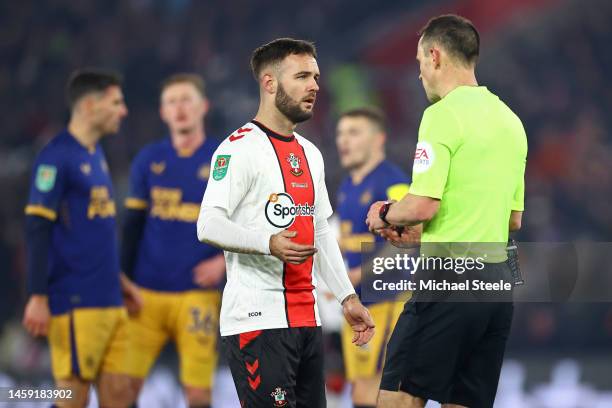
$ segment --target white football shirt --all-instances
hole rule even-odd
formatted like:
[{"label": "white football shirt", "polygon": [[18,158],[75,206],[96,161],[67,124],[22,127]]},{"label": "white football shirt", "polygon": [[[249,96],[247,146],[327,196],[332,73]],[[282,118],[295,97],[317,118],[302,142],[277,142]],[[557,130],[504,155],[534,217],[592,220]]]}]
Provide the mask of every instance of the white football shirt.
[{"label": "white football shirt", "polygon": [[[296,243],[314,245],[314,232],[317,220],[325,220],[331,216],[332,210],[325,183],[323,157],[316,146],[296,133],[290,136],[279,135],[253,120],[237,130],[222,142],[213,156],[211,166],[212,171],[202,202],[202,207],[216,207],[224,209],[231,220],[244,228],[273,234],[285,229],[298,232],[292,240]],[[220,322],[221,335],[226,336],[257,330],[293,327],[312,327],[321,325],[317,307],[315,270],[317,266],[317,254],[301,265],[288,264],[271,255],[252,255],[225,251],[227,282],[223,295]]]}]

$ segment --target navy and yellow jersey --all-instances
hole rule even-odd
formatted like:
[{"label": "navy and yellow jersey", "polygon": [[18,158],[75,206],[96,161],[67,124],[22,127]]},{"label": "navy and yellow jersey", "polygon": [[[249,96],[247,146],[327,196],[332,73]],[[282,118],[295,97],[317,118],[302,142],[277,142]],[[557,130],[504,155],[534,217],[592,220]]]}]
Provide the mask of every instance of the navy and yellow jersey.
[{"label": "navy and yellow jersey", "polygon": [[137,284],[153,290],[176,292],[199,288],[193,281],[193,269],[199,262],[222,253],[219,249],[200,243],[197,237],[197,222],[202,198],[209,177],[211,157],[218,146],[218,141],[207,138],[204,144],[195,151],[187,154],[177,151],[172,145],[170,139],[165,140],[148,145],[137,155],[132,166],[130,178],[130,193],[125,204],[128,209],[139,209],[147,211],[147,216],[134,269],[134,278]]},{"label": "navy and yellow jersey", "polygon": [[400,200],[408,192],[410,179],[401,169],[390,162],[385,160],[381,163],[363,179],[361,183],[355,185],[349,175],[342,183],[338,193],[337,213],[340,219],[341,233],[340,246],[349,269],[359,267],[362,261],[361,244],[366,243],[382,242],[382,238],[370,233],[365,222],[371,204],[377,201],[383,201],[391,199]]},{"label": "navy and yellow jersey", "polygon": [[120,270],[116,235],[115,206],[113,199],[113,189],[107,163],[102,149],[98,144],[92,151],[80,144],[66,129],[49,142],[38,155],[33,172],[28,204],[25,209],[26,215],[44,217],[54,222],[51,234],[48,269],[48,294],[51,313],[57,315],[78,307],[100,307],[122,305],[119,275]]}]

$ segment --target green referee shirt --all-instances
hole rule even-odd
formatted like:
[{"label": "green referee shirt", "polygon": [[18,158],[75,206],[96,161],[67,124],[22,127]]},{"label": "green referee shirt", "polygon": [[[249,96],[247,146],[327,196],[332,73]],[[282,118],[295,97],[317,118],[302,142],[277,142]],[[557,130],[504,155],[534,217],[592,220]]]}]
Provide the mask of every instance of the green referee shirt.
[{"label": "green referee shirt", "polygon": [[[413,181],[410,194],[440,199],[440,208],[436,215],[424,225],[422,239],[424,255],[455,257],[486,255],[485,262],[501,262],[506,259],[505,244],[508,238],[511,210],[522,211],[524,203],[524,174],[526,162],[527,142],[525,131],[519,118],[495,95],[485,87],[460,86],[426,109],[421,122],[413,169]],[[498,243],[492,246],[474,245],[469,243]],[[450,245],[426,245],[433,242],[454,244]]]}]

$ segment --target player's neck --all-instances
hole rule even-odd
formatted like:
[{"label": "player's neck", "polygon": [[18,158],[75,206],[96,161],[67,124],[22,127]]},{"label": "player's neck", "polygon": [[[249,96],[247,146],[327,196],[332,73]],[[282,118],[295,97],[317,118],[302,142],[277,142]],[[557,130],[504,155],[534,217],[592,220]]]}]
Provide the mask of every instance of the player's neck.
[{"label": "player's neck", "polygon": [[203,125],[202,127],[193,129],[192,131],[185,133],[181,133],[177,132],[171,134],[171,141],[173,148],[179,152],[182,152],[188,154],[193,152],[205,143],[206,136]]},{"label": "player's neck", "polygon": [[350,171],[350,176],[352,181],[354,185],[358,185],[382,162],[385,158],[384,154],[374,156],[368,161],[361,166]]},{"label": "player's neck", "polygon": [[85,121],[73,116],[70,121],[68,125],[68,130],[73,137],[83,146],[90,151],[95,149],[95,147],[102,135],[101,133],[95,130]]},{"label": "player's neck", "polygon": [[455,68],[446,77],[447,81],[441,85],[439,93],[440,97],[443,98],[449,93],[457,88],[461,86],[479,86],[473,69]]},{"label": "player's neck", "polygon": [[273,131],[281,135],[289,136],[293,134],[296,124],[290,121],[288,118],[275,108],[273,109],[267,109],[261,105],[254,119]]}]

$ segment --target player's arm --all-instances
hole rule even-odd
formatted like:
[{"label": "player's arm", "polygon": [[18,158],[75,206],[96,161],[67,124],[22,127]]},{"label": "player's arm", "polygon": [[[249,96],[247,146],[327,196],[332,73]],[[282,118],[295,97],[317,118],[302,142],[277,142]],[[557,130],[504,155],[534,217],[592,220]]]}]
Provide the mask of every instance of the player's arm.
[{"label": "player's arm", "polygon": [[47,335],[50,318],[50,310],[48,305],[47,286],[48,278],[47,274],[48,266],[48,255],[51,245],[51,233],[54,222],[41,216],[29,215],[26,218],[27,273],[27,283],[29,298],[24,312],[23,325],[29,333],[35,336],[43,336]]},{"label": "player's arm", "polygon": [[328,218],[333,214],[325,182],[324,170],[322,172],[318,188],[315,221],[315,246],[318,251],[317,262],[319,275],[342,306],[344,315],[354,332],[353,343],[360,345],[367,344],[374,334],[374,323],[368,311],[361,303],[348,276],[336,237],[328,222]]},{"label": "player's arm", "polygon": [[315,246],[297,244],[290,240],[296,236],[297,232],[284,230],[274,235],[265,231],[258,231],[246,228],[232,221],[226,211],[221,208],[202,205],[198,222],[198,239],[202,242],[218,247],[226,251],[249,254],[272,255],[287,263],[300,264],[316,253]]},{"label": "player's arm", "polygon": [[266,255],[270,255],[269,242],[272,234],[261,231],[257,231],[246,228],[236,223],[230,219],[226,210],[222,208],[210,206],[203,202],[201,208],[197,224],[197,232],[199,241],[222,249],[229,252]]},{"label": "player's arm", "polygon": [[121,264],[122,270],[126,276],[131,279],[133,278],[134,270],[143,234],[146,221],[146,210],[132,209],[126,206],[127,208],[122,233],[121,260]]},{"label": "player's arm", "polygon": [[237,224],[231,220],[231,216],[247,193],[252,182],[251,170],[249,160],[242,152],[244,140],[232,142],[225,140],[215,152],[211,160],[212,173],[203,196],[199,216],[197,222],[197,234],[199,241],[222,249],[231,252],[266,255],[270,254],[268,246],[270,235],[262,231],[254,231]]},{"label": "player's arm", "polygon": [[145,151],[142,151],[135,159],[131,167],[130,176],[129,194],[124,203],[126,209],[126,213],[122,231],[122,240],[120,261],[123,273],[131,280],[133,276],[139,250],[143,235],[146,222],[150,199],[149,194],[147,159]]},{"label": "player's arm", "polygon": [[120,277],[121,288],[125,304],[129,314],[134,314],[139,311],[143,303],[139,288],[132,280],[137,256],[146,221],[146,210],[133,209],[128,207],[126,202],[127,211],[122,232],[122,242],[120,259],[122,270]]},{"label": "player's arm", "polygon": [[139,250],[145,227],[149,205],[148,166],[147,154],[143,151],[134,159],[130,171],[129,193],[124,203],[126,210],[122,233],[120,259],[121,267],[120,282],[125,305],[130,315],[138,312],[143,303],[139,287],[132,281]]},{"label": "player's arm", "polygon": [[27,289],[29,298],[24,311],[23,324],[27,331],[35,336],[45,336],[48,332],[49,324],[51,315],[48,303],[48,272],[49,252],[51,248],[51,236],[53,227],[57,219],[57,211],[64,189],[66,175],[62,165],[62,159],[48,150],[43,150],[40,155],[34,168],[28,203],[25,209],[27,274]]},{"label": "player's arm", "polygon": [[354,332],[353,343],[360,345],[366,344],[370,340],[374,333],[374,323],[368,311],[361,303],[347,274],[338,243],[335,236],[328,223],[326,218],[318,218],[315,233],[315,245],[318,251],[317,259],[319,275],[339,302],[341,303],[346,320],[351,326]]}]

